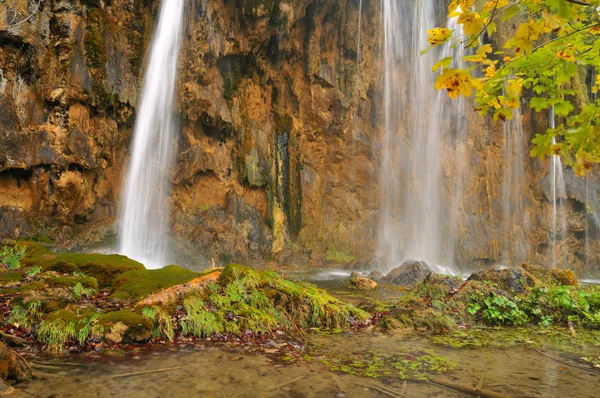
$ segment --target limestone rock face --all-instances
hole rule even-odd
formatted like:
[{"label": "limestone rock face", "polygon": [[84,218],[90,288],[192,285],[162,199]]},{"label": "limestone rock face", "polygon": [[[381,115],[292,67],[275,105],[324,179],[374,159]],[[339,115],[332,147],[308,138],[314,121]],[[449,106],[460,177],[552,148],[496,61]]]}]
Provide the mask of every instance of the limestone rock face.
[{"label": "limestone rock face", "polygon": [[[189,2],[178,77],[178,110],[181,128],[171,176],[171,241],[179,263],[193,267],[232,262],[262,264],[266,259],[297,264],[351,263],[359,268],[371,264],[356,259],[375,258],[381,187],[379,181],[383,140],[382,125],[379,1],[363,1],[359,16],[359,1],[325,0],[213,0]],[[142,82],[145,59],[159,4],[156,0],[44,1],[37,10],[30,0],[0,2],[0,238],[19,238],[49,235],[62,247],[76,248],[114,238],[120,193]],[[519,198],[505,195],[503,181],[513,162],[502,149],[507,139],[502,125],[467,111],[464,124],[468,125],[461,156],[468,160],[457,196],[455,148],[443,148],[443,193],[461,198],[461,215],[444,221],[455,230],[455,263],[468,269],[509,260],[515,266],[527,260],[550,265],[556,252],[556,266],[592,271],[600,269],[600,180],[593,174],[587,183],[567,170],[560,211],[565,213],[566,224],[552,237],[551,169],[546,163],[524,156],[523,188]],[[545,115],[524,111],[525,144],[546,124]],[[529,215],[527,220],[507,217],[504,213],[507,203]],[[32,15],[25,23],[7,27],[5,21],[22,21]]]},{"label": "limestone rock face", "polygon": [[405,261],[402,265],[393,269],[384,277],[379,280],[380,283],[390,284],[405,287],[411,287],[424,279],[433,272],[430,268],[424,261],[419,261],[414,259],[410,259]]}]

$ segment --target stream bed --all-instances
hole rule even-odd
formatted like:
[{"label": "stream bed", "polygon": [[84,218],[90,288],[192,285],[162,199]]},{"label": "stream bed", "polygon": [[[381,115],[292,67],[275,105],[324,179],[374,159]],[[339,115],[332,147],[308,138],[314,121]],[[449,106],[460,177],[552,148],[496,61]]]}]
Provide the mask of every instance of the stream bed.
[{"label": "stream bed", "polygon": [[[456,397],[473,396],[447,385],[481,389],[511,397],[596,397],[600,387],[600,335],[596,332],[581,331],[577,334],[564,328],[518,328],[463,330],[440,335],[409,331],[385,333],[374,327],[351,331],[322,331],[315,329],[302,334],[297,343],[282,335],[263,342],[196,340],[182,338],[176,345],[165,344],[134,352],[122,352],[115,356],[97,355],[68,355],[39,358],[36,367],[37,378],[18,386],[18,396],[53,397],[160,397],[166,396],[223,397],[425,397]],[[344,301],[355,303],[365,299],[393,301],[405,293],[405,289],[383,287],[369,292],[358,292],[344,288],[349,272],[343,270],[309,271],[296,270],[287,275],[313,283]]]}]

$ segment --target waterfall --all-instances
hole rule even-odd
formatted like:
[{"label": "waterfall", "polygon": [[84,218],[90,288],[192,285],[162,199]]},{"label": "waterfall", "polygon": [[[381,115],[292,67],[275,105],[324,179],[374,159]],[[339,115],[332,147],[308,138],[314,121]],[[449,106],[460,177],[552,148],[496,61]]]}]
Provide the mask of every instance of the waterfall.
[{"label": "waterfall", "polygon": [[[552,155],[551,176],[552,204],[552,267],[557,267],[557,252],[560,249],[557,244],[557,236],[560,234],[561,241],[566,237],[567,229],[566,213],[564,201],[566,197],[566,187],[564,181],[562,163],[559,155]],[[550,128],[555,130],[555,112],[553,106],[550,111]],[[554,136],[551,144],[556,145]]]},{"label": "waterfall", "polygon": [[168,230],[169,207],[168,200],[170,167],[172,162],[177,125],[175,114],[175,100],[177,68],[183,24],[185,0],[162,0],[158,24],[153,39],[149,62],[145,74],[141,102],[138,107],[128,172],[123,182],[121,201],[119,231],[119,252],[143,263],[149,268],[158,268],[166,265],[166,234]]},{"label": "waterfall", "polygon": [[[421,57],[420,52],[428,46],[426,29],[431,29],[447,11],[442,1],[437,6],[431,1],[412,1],[382,0],[383,46],[383,73],[382,80],[384,138],[382,144],[381,175],[381,205],[378,236],[378,253],[383,263],[390,267],[398,266],[406,258],[417,258],[432,264],[452,266],[454,261],[455,227],[460,196],[448,198],[448,186],[443,183],[450,177],[445,163],[448,157],[444,151],[449,147],[453,130],[465,122],[462,118],[452,122],[452,115],[460,112],[453,108],[461,105],[448,100],[446,93],[434,90],[433,86],[436,76],[432,72],[432,66],[440,57],[440,49],[434,49]],[[460,183],[450,184],[456,189],[461,189]],[[457,151],[464,151],[464,147],[457,147]],[[451,51],[451,47],[446,47],[443,51]],[[462,167],[459,161],[454,167]]]},{"label": "waterfall", "polygon": [[504,149],[504,167],[502,193],[503,194],[502,227],[504,240],[503,251],[503,262],[510,264],[520,264],[527,261],[529,252],[528,241],[529,223],[528,216],[525,211],[525,202],[524,193],[527,187],[524,164],[525,154],[525,138],[521,111],[518,107],[514,112],[512,120],[504,122],[503,127]]}]

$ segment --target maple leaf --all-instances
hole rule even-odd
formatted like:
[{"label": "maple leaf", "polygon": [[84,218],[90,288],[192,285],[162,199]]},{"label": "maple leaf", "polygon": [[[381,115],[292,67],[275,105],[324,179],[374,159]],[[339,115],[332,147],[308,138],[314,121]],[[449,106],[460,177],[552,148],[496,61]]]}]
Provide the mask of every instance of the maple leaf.
[{"label": "maple leaf", "polygon": [[452,31],[447,28],[437,27],[426,32],[429,34],[428,41],[431,45],[436,46],[440,44],[444,43],[452,36]]},{"label": "maple leaf", "polygon": [[472,79],[470,74],[464,70],[447,68],[443,70],[442,74],[436,79],[435,88],[439,90],[446,89],[449,97],[456,98],[461,95],[466,96],[471,96],[472,92]]}]

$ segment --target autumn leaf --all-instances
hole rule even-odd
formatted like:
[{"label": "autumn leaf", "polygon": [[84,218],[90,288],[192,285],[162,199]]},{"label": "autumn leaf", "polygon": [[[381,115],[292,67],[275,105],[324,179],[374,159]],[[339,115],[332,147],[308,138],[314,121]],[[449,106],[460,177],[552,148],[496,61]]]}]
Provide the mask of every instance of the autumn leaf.
[{"label": "autumn leaf", "polygon": [[568,53],[564,51],[560,51],[555,55],[559,58],[567,60],[569,62],[575,62],[575,57],[571,54]]},{"label": "autumn leaf", "polygon": [[458,19],[458,23],[463,25],[463,29],[466,35],[470,35],[477,34],[482,30],[484,22],[480,15],[476,12],[473,12],[468,9],[463,9],[463,10]]},{"label": "autumn leaf", "polygon": [[437,79],[435,85],[435,89],[441,90],[442,89],[446,89],[449,97],[456,98],[462,95],[467,97],[472,95],[472,79],[470,74],[464,70],[447,68],[443,70],[442,74]]},{"label": "autumn leaf", "polygon": [[428,35],[429,33],[428,41],[431,45],[436,46],[444,43],[451,37],[452,33],[451,29],[438,27],[431,30],[427,30]]}]

